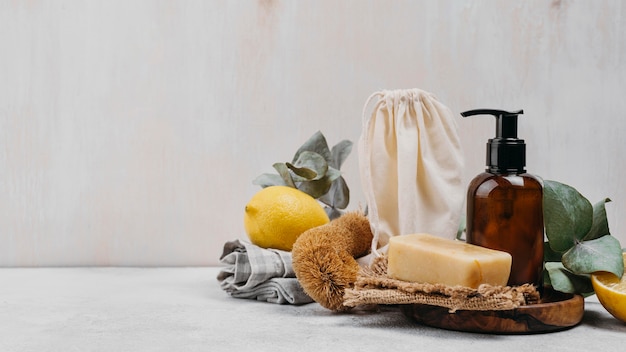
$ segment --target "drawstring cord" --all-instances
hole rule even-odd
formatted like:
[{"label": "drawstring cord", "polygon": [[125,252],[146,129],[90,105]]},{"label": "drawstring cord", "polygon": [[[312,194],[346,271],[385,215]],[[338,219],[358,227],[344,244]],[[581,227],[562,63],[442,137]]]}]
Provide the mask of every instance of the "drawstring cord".
[{"label": "drawstring cord", "polygon": [[[361,160],[363,169],[362,171],[365,195],[368,208],[368,217],[370,221],[370,226],[373,234],[373,238],[371,247],[371,251],[376,257],[380,257],[381,255],[378,251],[379,229],[379,216],[375,198],[373,184],[371,174],[371,146],[369,142],[370,133],[372,122],[372,114],[368,115],[366,114],[367,108],[373,99],[378,98],[380,104],[380,99],[384,94],[381,92],[375,92],[367,99],[363,108],[362,117],[362,130],[361,143],[363,160]],[[374,110],[375,112],[378,106]]]}]

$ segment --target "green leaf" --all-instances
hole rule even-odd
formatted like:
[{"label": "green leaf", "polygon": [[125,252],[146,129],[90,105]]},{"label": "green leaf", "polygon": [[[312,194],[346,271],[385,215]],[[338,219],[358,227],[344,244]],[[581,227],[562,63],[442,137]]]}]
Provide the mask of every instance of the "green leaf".
[{"label": "green leaf", "polygon": [[464,233],[465,235],[466,227],[466,217],[463,215],[462,215],[460,220],[459,225],[457,230],[456,239],[461,241],[465,241],[465,239],[463,237]]},{"label": "green leaf", "polygon": [[592,240],[610,234],[607,217],[605,205],[606,203],[612,201],[608,198],[605,199],[593,205],[593,216],[591,229],[588,233],[584,238],[584,240]]},{"label": "green leaf", "polygon": [[293,163],[286,163],[286,166],[297,175],[301,177],[301,179],[295,178],[296,182],[300,181],[317,180],[321,179],[326,173],[328,169],[328,164],[322,155],[309,151],[304,151],[298,155],[298,159]]},{"label": "green leaf", "polygon": [[261,186],[262,188],[266,188],[266,187],[278,185],[283,186],[287,186],[281,176],[274,174],[270,174],[266,173],[259,176],[252,181],[253,184]]},{"label": "green leaf", "polygon": [[545,281],[550,283],[555,290],[567,293],[578,293],[586,296],[592,294],[594,291],[589,276],[583,275],[576,275],[565,268],[562,263],[550,262],[544,264],[548,277]]},{"label": "green leaf", "polygon": [[344,140],[332,147],[331,153],[331,160],[329,164],[333,167],[339,170],[345,160],[351,152],[353,144],[350,140]]},{"label": "green leaf", "polygon": [[348,206],[349,202],[349,190],[346,183],[344,178],[341,176],[331,184],[330,190],[318,199],[325,204],[333,208],[344,209]]},{"label": "green leaf", "polygon": [[558,252],[563,252],[574,246],[577,240],[581,240],[589,231],[592,225],[593,212],[593,208],[588,200],[584,197],[575,189],[567,185],[554,181],[545,180],[544,183],[544,194],[543,198],[544,218],[545,227],[550,246],[554,250]]},{"label": "green leaf", "polygon": [[544,261],[547,262],[561,262],[562,254],[562,253],[554,251],[551,247],[550,247],[548,242],[544,242]]},{"label": "green leaf", "polygon": [[322,179],[313,181],[301,182],[297,184],[297,188],[306,193],[317,199],[329,191],[333,182],[341,176],[341,173],[337,170],[333,168],[329,168],[327,173]]},{"label": "green leaf", "polygon": [[334,168],[330,167],[329,167],[325,175],[325,177],[328,177],[331,182],[333,182],[342,176],[340,171]]},{"label": "green leaf", "polygon": [[612,236],[608,235],[596,239],[577,243],[574,247],[569,250],[563,255],[562,262],[566,268],[576,274],[589,274],[599,271],[605,271],[610,272],[621,278],[624,272],[624,266],[621,246],[618,240]]},{"label": "green leaf", "polygon": [[321,155],[327,163],[331,163],[331,153],[326,140],[322,133],[318,131],[310,137],[297,151],[293,158],[292,163],[296,164],[296,160],[300,157],[300,154],[306,151],[314,152]]},{"label": "green leaf", "polygon": [[551,282],[549,274],[547,269],[544,266],[544,270],[543,281],[544,287],[553,287],[552,283]]},{"label": "green leaf", "polygon": [[325,177],[319,180],[303,182],[297,183],[297,188],[302,191],[308,194],[314,198],[317,199],[329,191],[331,186],[332,182],[329,177]]},{"label": "green leaf", "polygon": [[340,217],[343,213],[338,209],[331,207],[326,207],[324,208],[330,220],[333,220]]},{"label": "green leaf", "polygon": [[284,183],[284,185],[295,188],[296,187],[288,168],[286,164],[284,163],[274,163],[273,165],[274,169],[278,172]]},{"label": "green leaf", "polygon": [[286,165],[293,173],[292,177],[295,182],[303,182],[312,181],[321,178],[322,176],[318,174],[315,170],[305,167],[299,168],[290,163],[286,163]]}]

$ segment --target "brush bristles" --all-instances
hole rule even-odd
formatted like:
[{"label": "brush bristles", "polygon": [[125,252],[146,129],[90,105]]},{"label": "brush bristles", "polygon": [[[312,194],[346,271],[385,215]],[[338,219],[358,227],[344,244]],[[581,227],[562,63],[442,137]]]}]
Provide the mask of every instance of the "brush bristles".
[{"label": "brush bristles", "polygon": [[346,288],[352,286],[356,280],[359,266],[354,257],[366,254],[370,247],[372,239],[372,235],[367,218],[359,212],[345,214],[328,224],[308,230],[299,237],[293,247],[292,253],[293,267],[297,277],[305,291],[310,297],[323,306],[332,310],[347,310],[343,305],[343,295]]},{"label": "brush bristles", "polygon": [[345,242],[344,247],[343,248],[347,250],[356,258],[366,254],[370,251],[373,236],[371,230],[369,220],[360,212],[348,212],[327,225],[342,228],[351,232],[348,234],[338,232],[330,234],[334,241]]}]

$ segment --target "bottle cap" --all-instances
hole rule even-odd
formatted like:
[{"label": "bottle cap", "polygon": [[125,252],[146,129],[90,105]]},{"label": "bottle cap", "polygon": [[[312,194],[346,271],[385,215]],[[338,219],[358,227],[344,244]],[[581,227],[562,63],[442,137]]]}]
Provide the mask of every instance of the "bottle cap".
[{"label": "bottle cap", "polygon": [[461,113],[462,117],[467,117],[477,115],[493,115],[496,119],[496,136],[487,142],[486,159],[487,172],[498,174],[507,174],[512,173],[517,174],[525,172],[525,143],[523,139],[517,138],[517,121],[518,115],[523,114],[523,110],[515,111],[511,112],[507,111],[491,109],[477,109],[466,111]]}]

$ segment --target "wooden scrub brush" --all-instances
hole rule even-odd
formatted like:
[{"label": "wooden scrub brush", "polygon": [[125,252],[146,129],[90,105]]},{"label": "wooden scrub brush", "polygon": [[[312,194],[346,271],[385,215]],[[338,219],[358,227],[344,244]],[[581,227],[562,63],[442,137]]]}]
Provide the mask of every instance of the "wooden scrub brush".
[{"label": "wooden scrub brush", "polygon": [[337,311],[349,309],[343,306],[343,297],[345,288],[352,286],[356,280],[359,270],[359,266],[355,259],[369,252],[373,237],[367,217],[360,211],[347,213],[325,225],[310,229],[299,236],[292,249],[292,262],[294,271],[305,292],[313,299],[326,308]]}]

